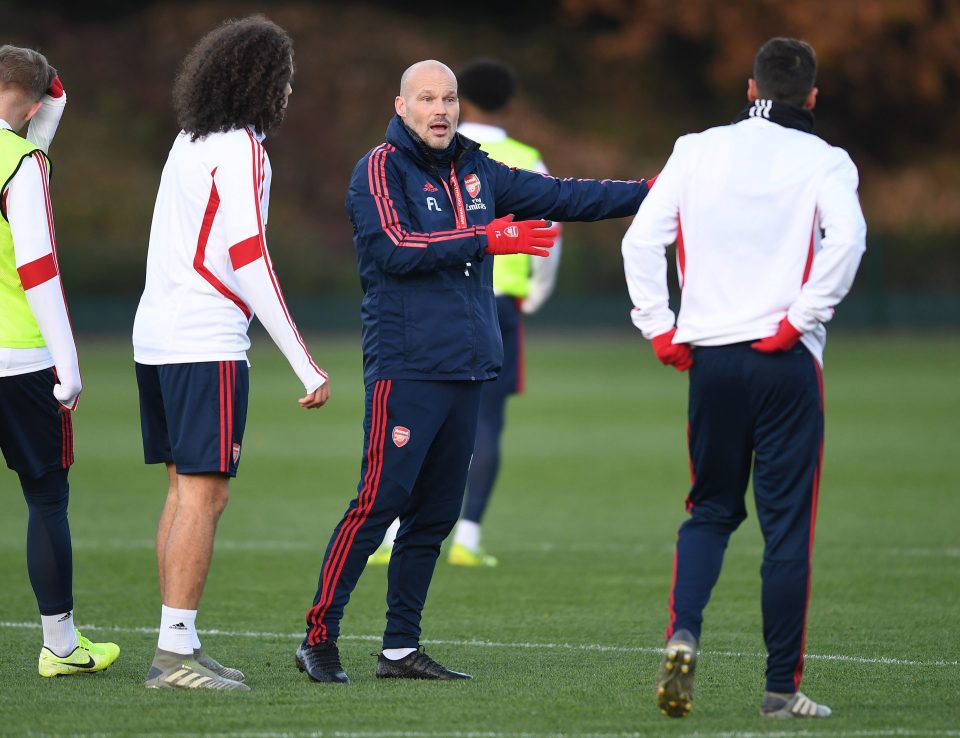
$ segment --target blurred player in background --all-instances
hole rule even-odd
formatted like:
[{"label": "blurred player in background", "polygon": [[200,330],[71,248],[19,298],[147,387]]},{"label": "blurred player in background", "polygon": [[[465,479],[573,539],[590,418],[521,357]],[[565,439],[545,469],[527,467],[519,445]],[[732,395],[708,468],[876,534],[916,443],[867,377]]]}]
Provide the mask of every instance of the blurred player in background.
[{"label": "blurred player in background", "polygon": [[[504,352],[503,365],[497,378],[484,383],[481,396],[477,437],[469,472],[463,511],[454,533],[448,560],[453,565],[476,567],[496,567],[497,559],[481,547],[481,522],[490,500],[500,467],[502,434],[508,397],[524,391],[524,315],[536,312],[553,292],[560,258],[562,239],[558,236],[547,257],[535,258],[523,253],[499,256],[494,259],[493,285]],[[461,121],[458,131],[476,143],[492,158],[509,166],[548,174],[539,151],[508,136],[504,127],[516,93],[517,81],[514,70],[498,60],[481,58],[466,63],[458,72]],[[387,564],[399,522],[394,520],[378,550],[370,558],[370,564]]]},{"label": "blurred player in background", "polygon": [[293,76],[293,46],[285,31],[260,15],[225,23],[202,38],[186,58],[174,87],[174,102],[181,127],[163,171],[150,234],[145,288],[137,311],[133,336],[146,463],[165,463],[168,475],[168,493],[157,531],[157,553],[162,609],[158,646],[146,680],[146,687],[247,690],[242,671],[220,665],[201,646],[194,622],[210,564],[217,522],[227,503],[229,479],[237,474],[247,410],[249,323],[257,315],[307,390],[298,403],[306,409],[321,407],[329,397],[327,374],[314,362],[285,304],[265,242],[271,171],[263,141],[283,120]]},{"label": "blurred player in background", "polygon": [[[120,648],[114,643],[92,643],[73,627],[72,546],[68,517],[69,469],[74,460],[72,418],[82,388],[77,352],[59,272],[49,188],[51,166],[47,154],[67,101],[59,76],[43,55],[30,49],[5,45],[0,48],[0,447],[8,466],[18,474],[28,509],[27,542],[27,570],[42,618],[43,644],[39,658],[39,675],[46,677],[101,671],[117,660]],[[26,140],[16,135],[29,122]]]},{"label": "blurred player in background", "polygon": [[[690,372],[688,433],[692,483],[686,505],[689,516],[678,533],[666,648],[656,681],[656,701],[665,715],[679,718],[689,714],[704,609],[719,576],[728,538],[746,517],[745,496],[752,468],[757,515],[765,543],[761,572],[763,632],[768,654],[762,716],[777,718],[827,718],[832,712],[799,692],[803,667],[813,539],[822,456],[824,418],[821,368],[826,324],[851,286],[864,250],[866,227],[857,196],[858,172],[847,153],[813,135],[817,58],[808,43],[775,37],[758,49],[748,87],[748,105],[733,124],[681,137],[624,239],[622,247],[634,321],[662,363]],[[665,246],[675,241],[682,294],[676,325],[667,300]]]}]

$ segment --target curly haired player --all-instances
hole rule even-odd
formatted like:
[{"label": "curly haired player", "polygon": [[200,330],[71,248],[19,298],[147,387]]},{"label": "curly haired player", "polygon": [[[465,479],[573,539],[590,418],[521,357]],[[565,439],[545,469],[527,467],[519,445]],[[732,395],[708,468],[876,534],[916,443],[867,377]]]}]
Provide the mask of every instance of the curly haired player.
[{"label": "curly haired player", "polygon": [[174,102],[181,127],[163,171],[150,234],[145,288],[137,312],[133,334],[145,462],[166,464],[169,486],[157,533],[157,555],[162,607],[158,646],[145,683],[149,688],[247,689],[242,671],[222,666],[202,649],[195,626],[198,606],[207,576],[217,522],[227,503],[229,479],[237,474],[247,409],[249,324],[255,313],[285,356],[307,392],[298,402],[305,409],[321,407],[330,396],[326,373],[314,362],[285,304],[265,242],[271,171],[263,142],[266,134],[281,125],[292,86],[293,46],[287,32],[260,15],[227,22],[204,36],[188,55],[174,86]]}]

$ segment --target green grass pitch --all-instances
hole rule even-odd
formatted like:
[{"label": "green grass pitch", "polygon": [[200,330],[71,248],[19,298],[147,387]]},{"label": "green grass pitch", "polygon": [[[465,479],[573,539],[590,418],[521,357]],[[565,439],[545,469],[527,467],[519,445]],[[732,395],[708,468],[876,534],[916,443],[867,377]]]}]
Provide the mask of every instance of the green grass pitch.
[{"label": "green grass pitch", "polygon": [[200,736],[386,738],[618,738],[684,735],[712,738],[763,736],[960,736],[960,483],[960,343],[955,336],[831,335],[825,370],[827,437],[815,550],[804,690],[835,709],[830,721],[771,723],[756,716],[764,680],[759,604],[760,538],[753,513],[734,536],[706,618],[693,712],[685,721],[663,718],[654,706],[652,682],[662,642],[675,536],[689,479],[685,443],[686,378],[658,363],[637,334],[536,336],[532,329],[527,364],[528,392],[511,401],[501,479],[485,524],[485,545],[501,559],[496,570],[461,570],[440,561],[424,616],[424,643],[431,656],[476,678],[466,683],[380,682],[373,675],[384,619],[385,568],[368,568],[346,610],[340,649],[352,686],[316,685],[296,671],[293,657],[329,534],[356,489],[361,443],[362,389],[358,340],[314,335],[309,346],[332,376],[332,401],[318,412],[298,409],[299,384],[267,337],[254,336],[251,404],[239,478],[232,485],[198,622],[205,646],[222,661],[245,670],[252,692],[239,694],[143,689],[160,615],[152,538],[166,488],[163,468],[142,465],[133,365],[126,342],[80,341],[86,389],[75,422],[77,463],[71,474],[77,622],[88,636],[121,644],[121,659],[104,674],[44,680],[35,671],[42,635],[24,563],[25,510],[14,473],[0,471],[0,736]]}]

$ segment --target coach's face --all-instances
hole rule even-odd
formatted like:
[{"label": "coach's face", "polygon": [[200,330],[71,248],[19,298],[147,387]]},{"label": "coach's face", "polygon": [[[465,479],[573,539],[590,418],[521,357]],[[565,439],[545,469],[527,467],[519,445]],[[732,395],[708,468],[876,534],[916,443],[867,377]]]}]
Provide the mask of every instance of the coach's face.
[{"label": "coach's face", "polygon": [[439,150],[445,149],[454,138],[459,118],[459,103],[456,78],[445,66],[438,64],[426,64],[421,67],[413,69],[401,87],[401,94],[395,99],[395,109],[406,125],[420,137],[429,147]]}]

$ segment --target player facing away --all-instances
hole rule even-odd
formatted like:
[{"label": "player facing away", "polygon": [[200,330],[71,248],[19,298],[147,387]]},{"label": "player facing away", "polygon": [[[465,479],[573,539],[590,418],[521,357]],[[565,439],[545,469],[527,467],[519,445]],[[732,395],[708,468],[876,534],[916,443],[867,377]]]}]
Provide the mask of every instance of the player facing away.
[{"label": "player facing away", "polygon": [[[813,540],[822,459],[824,417],[822,367],[826,323],[851,286],[865,247],[866,227],[857,196],[858,172],[847,153],[814,135],[816,56],[808,43],[775,37],[758,49],[748,85],[748,105],[734,123],[678,138],[673,152],[623,240],[622,249],[634,323],[651,342],[659,361],[689,373],[689,446],[692,483],[685,505],[689,516],[678,531],[666,648],[656,679],[656,701],[663,713],[675,718],[689,715],[704,611],[719,575],[729,537],[746,517],[745,494],[752,473],[757,515],[765,545],[761,569],[763,634],[768,654],[761,715],[773,718],[827,718],[832,712],[799,692],[803,668]],[[667,300],[665,246],[675,241],[682,294],[676,325]]]},{"label": "player facing away", "polygon": [[[72,412],[76,409],[82,385],[77,353],[59,271],[50,196],[50,163],[47,154],[67,101],[59,76],[40,52],[4,44],[0,49],[0,447],[8,467],[17,473],[28,509],[27,540],[27,569],[40,611],[43,639],[38,666],[40,676],[49,677],[103,671],[118,658],[120,648],[114,643],[92,643],[73,626],[72,546],[68,517],[68,473],[73,461]],[[29,121],[26,140],[17,135]]]},{"label": "player facing away", "polygon": [[157,649],[146,678],[146,687],[247,690],[241,670],[222,666],[203,649],[196,630],[197,611],[208,572],[217,522],[227,503],[229,479],[237,474],[247,411],[249,324],[255,313],[306,388],[298,404],[306,409],[321,407],[329,397],[328,377],[312,358],[286,306],[264,239],[272,170],[262,141],[283,121],[293,74],[293,46],[287,32],[260,15],[226,22],[203,37],[186,57],[174,87],[174,103],[182,130],[174,142],[162,174],[150,234],[145,287],[136,316],[133,334],[145,462],[166,464],[169,489],[158,527],[156,544],[162,609]]},{"label": "player facing away", "polygon": [[347,198],[364,297],[361,306],[366,399],[363,453],[357,494],[331,536],[320,571],[317,590],[306,616],[307,634],[295,654],[298,667],[317,682],[349,682],[340,662],[337,640],[344,609],[368,559],[394,518],[401,520],[387,572],[387,624],[375,672],[379,678],[466,679],[469,675],[446,668],[420,650],[421,616],[441,545],[459,517],[475,437],[482,384],[496,377],[504,360],[492,283],[493,255],[522,253],[545,257],[557,234],[541,217],[560,221],[593,220],[634,215],[648,189],[645,181],[563,180],[506,166],[488,157],[477,144],[456,132],[459,116],[457,80],[447,65],[427,59],[405,70],[385,140],[360,159],[353,172]]}]

